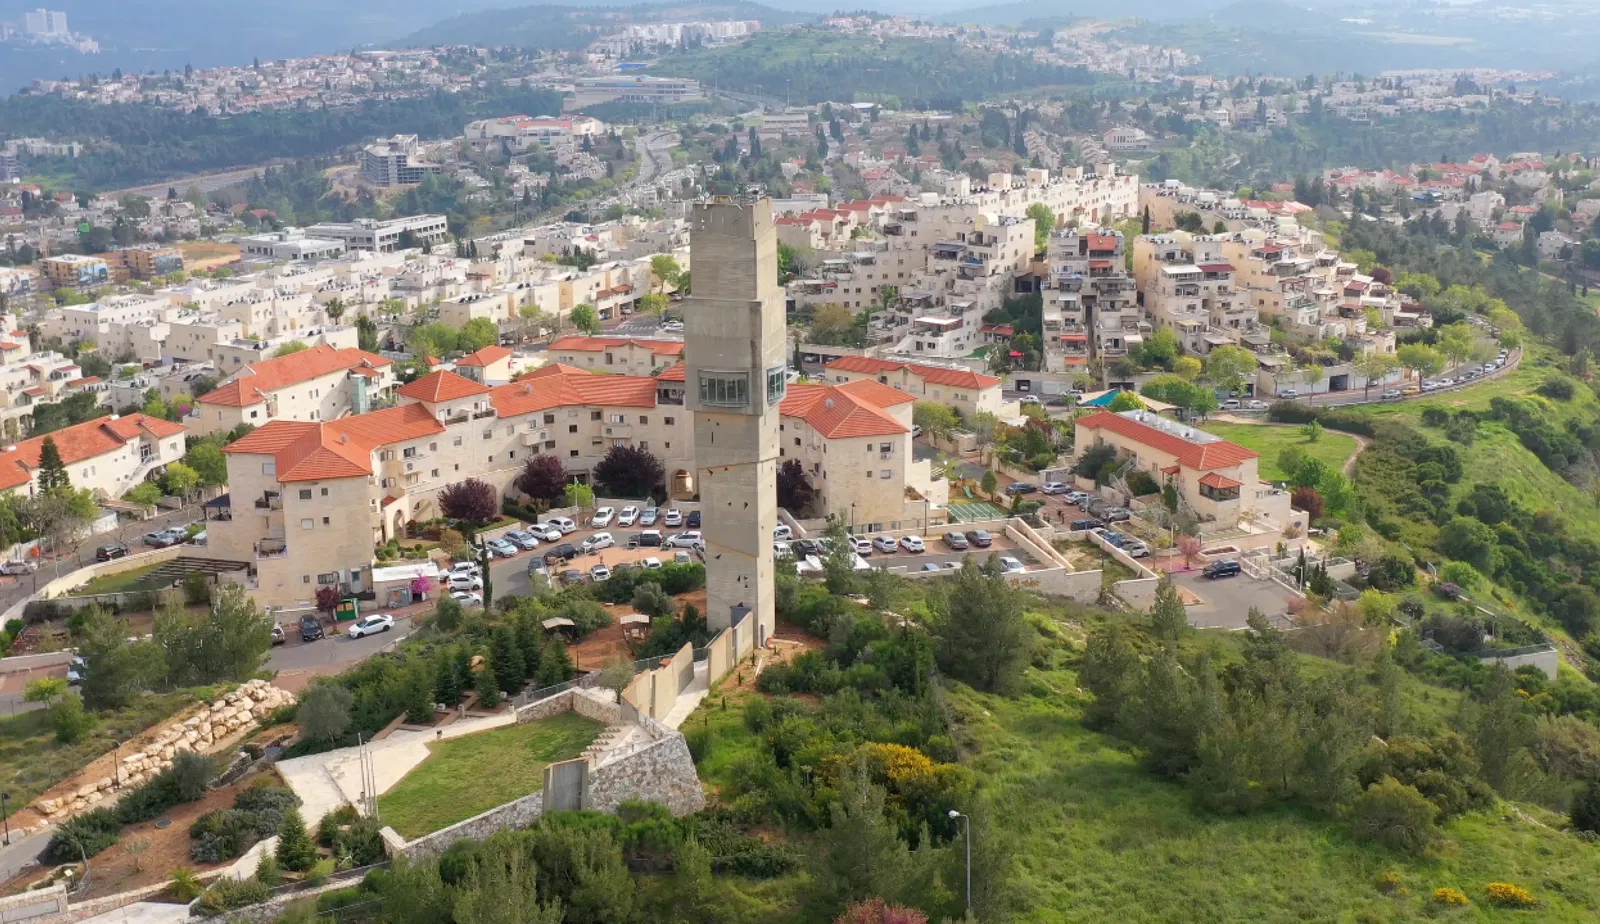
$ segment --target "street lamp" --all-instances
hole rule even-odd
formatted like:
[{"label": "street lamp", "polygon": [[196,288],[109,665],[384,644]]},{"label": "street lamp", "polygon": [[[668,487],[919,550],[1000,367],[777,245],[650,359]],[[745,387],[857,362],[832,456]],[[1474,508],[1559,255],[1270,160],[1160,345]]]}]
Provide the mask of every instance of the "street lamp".
[{"label": "street lamp", "polygon": [[966,910],[970,919],[972,907],[971,860],[970,818],[957,810],[952,809],[947,813],[951,819],[959,818],[964,819],[966,871]]},{"label": "street lamp", "polygon": [[0,822],[3,822],[4,828],[4,844],[10,846],[9,833],[9,800],[10,796],[9,792],[0,792]]}]

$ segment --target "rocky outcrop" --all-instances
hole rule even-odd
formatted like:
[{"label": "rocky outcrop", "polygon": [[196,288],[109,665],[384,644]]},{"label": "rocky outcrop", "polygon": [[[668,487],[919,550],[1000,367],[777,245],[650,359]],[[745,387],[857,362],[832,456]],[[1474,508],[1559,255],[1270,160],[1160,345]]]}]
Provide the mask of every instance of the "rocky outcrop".
[{"label": "rocky outcrop", "polygon": [[121,756],[116,775],[121,781],[120,790],[111,776],[85,782],[69,793],[39,800],[33,807],[50,822],[58,823],[112,798],[117,792],[142,784],[171,765],[178,752],[211,753],[279,708],[295,701],[294,695],[259,679],[251,681],[183,718],[174,721],[143,741],[143,750]]}]

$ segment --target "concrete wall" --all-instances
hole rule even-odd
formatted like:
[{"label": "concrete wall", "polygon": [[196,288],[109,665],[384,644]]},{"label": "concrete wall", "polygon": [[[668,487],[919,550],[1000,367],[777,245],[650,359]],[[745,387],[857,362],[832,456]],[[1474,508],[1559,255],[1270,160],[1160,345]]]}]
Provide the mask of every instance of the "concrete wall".
[{"label": "concrete wall", "polygon": [[1102,574],[1101,570],[1075,572],[1060,568],[1051,568],[1042,570],[1005,575],[1010,584],[1040,593],[1063,596],[1082,603],[1093,603],[1098,597],[1101,588]]},{"label": "concrete wall", "polygon": [[1159,582],[1159,578],[1145,578],[1128,580],[1117,582],[1112,588],[1116,595],[1134,609],[1142,611],[1148,610],[1155,603],[1156,589]]},{"label": "concrete wall", "polygon": [[1537,667],[1553,682],[1557,678],[1560,660],[1559,651],[1553,646],[1541,650],[1504,657],[1496,657],[1480,656],[1480,660],[1486,664],[1503,666],[1509,671],[1514,671],[1519,667],[1529,665]]},{"label": "concrete wall", "polygon": [[580,758],[550,764],[545,767],[543,792],[547,795],[547,803],[551,811],[580,810],[584,807],[584,800],[588,782],[589,762]]},{"label": "concrete wall", "polygon": [[16,895],[0,898],[0,920],[5,922],[43,920],[48,916],[54,919],[66,914],[68,909],[67,893],[64,885],[58,883],[46,889],[26,892]]}]

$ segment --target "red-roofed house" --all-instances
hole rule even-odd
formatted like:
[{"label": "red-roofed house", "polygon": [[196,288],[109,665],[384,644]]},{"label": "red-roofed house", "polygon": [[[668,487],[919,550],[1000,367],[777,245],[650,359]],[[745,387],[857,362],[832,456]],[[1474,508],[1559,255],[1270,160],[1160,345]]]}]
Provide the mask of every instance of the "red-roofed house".
[{"label": "red-roofed house", "polygon": [[455,364],[457,372],[463,376],[481,384],[497,384],[511,380],[510,360],[513,354],[511,349],[500,346],[488,346],[456,360]]},{"label": "red-roofed house", "polygon": [[681,359],[684,347],[683,340],[662,340],[615,337],[564,336],[551,343],[547,351],[552,361],[581,369],[618,374],[651,375]]},{"label": "red-roofed house", "polygon": [[1282,527],[1294,521],[1304,525],[1304,514],[1290,512],[1289,495],[1259,481],[1257,453],[1194,427],[1141,410],[1120,413],[1101,412],[1077,418],[1075,450],[1079,456],[1096,446],[1111,445],[1121,458],[1131,459],[1133,467],[1150,475],[1159,484],[1172,483],[1200,517],[1202,531],[1213,531],[1234,527],[1244,517]]},{"label": "red-roofed house", "polygon": [[339,349],[323,344],[276,358],[257,361],[242,367],[217,388],[197,399],[189,426],[199,435],[230,430],[245,422],[260,427],[273,419],[314,422],[338,419],[348,414],[364,412],[379,398],[387,395],[395,387],[391,360],[356,348]]},{"label": "red-roofed house", "polygon": [[828,379],[840,383],[869,379],[888,385],[912,396],[917,400],[927,400],[955,407],[965,418],[979,412],[999,414],[1003,402],[1000,378],[958,367],[947,367],[863,357],[846,356],[835,360],[825,366]]},{"label": "red-roofed house", "polygon": [[120,417],[112,415],[65,428],[0,449],[0,491],[32,495],[36,482],[45,439],[53,440],[74,487],[115,499],[144,480],[146,476],[181,458],[185,451],[184,426],[140,413]]}]

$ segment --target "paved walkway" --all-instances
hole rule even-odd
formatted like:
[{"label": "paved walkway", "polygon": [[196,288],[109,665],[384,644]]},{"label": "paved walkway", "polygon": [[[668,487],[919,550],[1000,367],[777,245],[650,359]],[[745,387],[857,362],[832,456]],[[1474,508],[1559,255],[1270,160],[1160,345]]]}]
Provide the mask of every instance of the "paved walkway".
[{"label": "paved walkway", "polygon": [[82,924],[174,924],[188,920],[188,906],[184,904],[149,902],[136,902],[107,913],[84,919]]},{"label": "paved walkway", "polygon": [[679,728],[688,718],[709,693],[709,662],[703,661],[695,664],[693,670],[693,677],[690,684],[680,692],[674,707],[662,720],[663,724],[674,729]]}]

